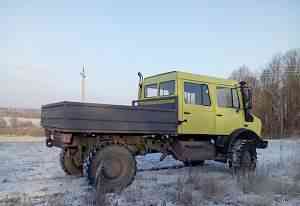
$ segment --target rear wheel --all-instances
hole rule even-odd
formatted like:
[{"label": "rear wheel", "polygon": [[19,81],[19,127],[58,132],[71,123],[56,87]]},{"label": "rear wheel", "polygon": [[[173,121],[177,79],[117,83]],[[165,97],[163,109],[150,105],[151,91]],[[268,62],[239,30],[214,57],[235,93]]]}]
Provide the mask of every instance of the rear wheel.
[{"label": "rear wheel", "polygon": [[254,172],[256,168],[257,158],[256,147],[253,143],[252,141],[248,140],[238,139],[234,144],[232,150],[231,167],[232,165],[233,173],[236,175],[245,175],[249,173]]},{"label": "rear wheel", "polygon": [[61,167],[67,175],[72,175],[81,176],[82,174],[82,168],[81,164],[79,164],[76,160],[78,153],[75,151],[74,151],[67,149],[62,149],[60,153],[60,163]]},{"label": "rear wheel", "polygon": [[129,150],[125,146],[121,145],[108,144],[106,145],[101,145],[92,150],[85,163],[85,174],[87,175],[89,182],[97,187],[97,191],[101,190],[103,193],[117,192],[122,190],[128,186],[133,182],[136,172],[136,162],[135,158]]}]

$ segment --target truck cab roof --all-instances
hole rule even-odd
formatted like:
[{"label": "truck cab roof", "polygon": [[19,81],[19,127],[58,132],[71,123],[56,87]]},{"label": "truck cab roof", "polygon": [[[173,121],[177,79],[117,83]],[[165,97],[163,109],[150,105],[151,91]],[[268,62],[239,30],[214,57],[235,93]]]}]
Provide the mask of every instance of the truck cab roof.
[{"label": "truck cab roof", "polygon": [[180,79],[184,79],[188,80],[201,82],[205,83],[218,84],[231,86],[235,86],[238,85],[238,81],[221,78],[214,77],[203,75],[195,74],[186,72],[176,71],[172,71],[164,73],[163,73],[151,76],[149,76],[144,79],[144,83],[147,84],[149,84],[157,82],[171,80]]}]

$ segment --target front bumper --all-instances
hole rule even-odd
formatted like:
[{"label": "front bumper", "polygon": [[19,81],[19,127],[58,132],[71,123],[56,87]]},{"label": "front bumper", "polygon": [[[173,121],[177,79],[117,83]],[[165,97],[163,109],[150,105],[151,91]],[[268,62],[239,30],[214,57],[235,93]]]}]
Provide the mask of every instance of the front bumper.
[{"label": "front bumper", "polygon": [[261,149],[266,149],[268,146],[268,141],[263,140],[259,140],[258,142],[257,140],[256,147],[256,148]]}]

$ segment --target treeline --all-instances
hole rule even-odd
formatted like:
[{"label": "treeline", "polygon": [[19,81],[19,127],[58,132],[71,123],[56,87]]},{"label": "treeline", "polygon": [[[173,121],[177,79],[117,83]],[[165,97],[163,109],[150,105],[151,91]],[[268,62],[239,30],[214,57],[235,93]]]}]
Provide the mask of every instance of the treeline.
[{"label": "treeline", "polygon": [[269,62],[259,73],[256,73],[251,69],[245,65],[232,72],[231,77],[230,78],[238,80],[244,80],[249,83],[253,89],[253,98],[254,102],[253,107],[253,112],[263,121],[263,135],[274,138],[283,137],[300,136],[300,49],[294,49],[286,52],[274,55]]}]

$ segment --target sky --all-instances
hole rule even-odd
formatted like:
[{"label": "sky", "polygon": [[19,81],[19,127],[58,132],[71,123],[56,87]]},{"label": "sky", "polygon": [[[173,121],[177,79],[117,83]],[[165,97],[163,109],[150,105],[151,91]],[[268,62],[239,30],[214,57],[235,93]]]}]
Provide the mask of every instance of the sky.
[{"label": "sky", "polygon": [[300,47],[300,1],[278,0],[243,1],[237,0],[210,0],[206,1],[192,0],[153,0],[149,1],[133,0],[90,1],[62,0],[43,1],[37,0],[0,0],[0,106],[11,107],[40,108],[41,105],[62,100],[80,101],[80,71],[85,63],[87,70],[87,101],[92,102],[119,104],[130,104],[131,100],[137,99],[137,85],[138,81],[137,72],[141,72],[146,76],[173,70],[177,70],[227,78],[233,70],[244,64],[253,69],[262,68],[270,59],[276,53]]}]

